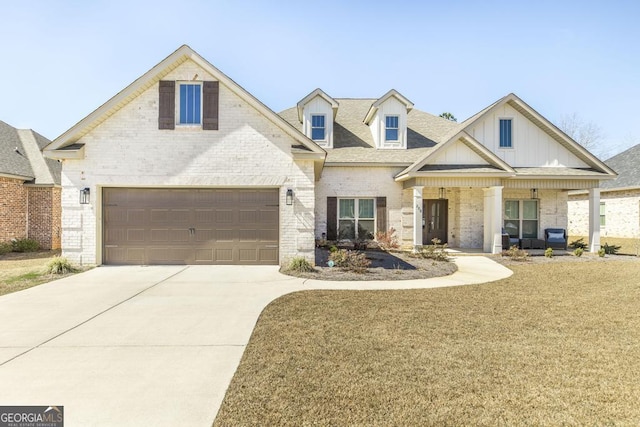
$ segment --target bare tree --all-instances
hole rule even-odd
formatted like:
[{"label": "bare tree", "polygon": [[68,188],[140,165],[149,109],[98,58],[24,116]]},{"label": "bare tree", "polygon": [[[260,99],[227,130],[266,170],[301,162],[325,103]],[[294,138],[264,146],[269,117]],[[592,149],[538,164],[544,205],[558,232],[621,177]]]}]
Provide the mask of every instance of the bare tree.
[{"label": "bare tree", "polygon": [[596,154],[605,152],[606,151],[602,145],[603,139],[604,136],[600,127],[594,121],[586,121],[576,113],[569,115],[562,115],[558,123],[558,127],[574,140],[588,150]]},{"label": "bare tree", "polygon": [[444,112],[440,114],[439,117],[455,122],[457,122],[457,119],[452,113],[448,112]]}]

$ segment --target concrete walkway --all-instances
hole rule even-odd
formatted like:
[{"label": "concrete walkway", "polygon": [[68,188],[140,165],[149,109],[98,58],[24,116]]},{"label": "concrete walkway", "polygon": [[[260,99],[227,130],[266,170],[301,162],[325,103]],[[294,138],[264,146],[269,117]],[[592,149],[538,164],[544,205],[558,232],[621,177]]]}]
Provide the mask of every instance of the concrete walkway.
[{"label": "concrete walkway", "polygon": [[327,282],[294,278],[280,274],[277,267],[197,266],[103,267],[0,298],[0,405],[64,405],[66,426],[119,425],[170,425],[211,426],[260,313],[268,303],[289,292],[312,289],[388,289],[431,288],[490,282],[510,276],[512,271],[484,257],[468,256],[455,259],[459,271],[450,276],[423,280],[376,282]]}]

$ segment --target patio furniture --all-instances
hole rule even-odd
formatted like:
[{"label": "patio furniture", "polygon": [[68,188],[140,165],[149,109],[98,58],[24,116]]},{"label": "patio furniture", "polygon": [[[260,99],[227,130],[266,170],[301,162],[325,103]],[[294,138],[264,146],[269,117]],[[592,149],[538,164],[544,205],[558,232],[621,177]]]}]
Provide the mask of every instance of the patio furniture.
[{"label": "patio furniture", "polygon": [[549,228],[545,230],[545,248],[561,249],[566,250],[567,248],[567,234],[565,229],[559,228]]}]

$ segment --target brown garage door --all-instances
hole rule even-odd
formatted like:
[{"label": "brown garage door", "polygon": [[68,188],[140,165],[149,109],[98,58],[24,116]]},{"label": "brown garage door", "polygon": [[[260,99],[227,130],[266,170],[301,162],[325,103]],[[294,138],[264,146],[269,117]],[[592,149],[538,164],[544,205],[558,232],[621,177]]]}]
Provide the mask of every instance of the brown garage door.
[{"label": "brown garage door", "polygon": [[251,190],[247,189],[147,189],[103,188],[103,263],[109,264],[278,264],[278,189]]}]

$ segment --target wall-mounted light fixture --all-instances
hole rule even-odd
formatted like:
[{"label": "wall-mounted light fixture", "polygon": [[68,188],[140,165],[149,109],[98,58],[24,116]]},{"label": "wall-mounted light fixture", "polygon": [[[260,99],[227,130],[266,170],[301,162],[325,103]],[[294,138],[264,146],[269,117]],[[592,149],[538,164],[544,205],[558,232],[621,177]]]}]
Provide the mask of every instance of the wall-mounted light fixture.
[{"label": "wall-mounted light fixture", "polygon": [[438,192],[439,199],[446,199],[446,189],[444,187],[440,187],[439,190],[439,194]]},{"label": "wall-mounted light fixture", "polygon": [[533,199],[538,199],[538,190],[537,188],[533,188],[531,189],[530,190],[530,198]]},{"label": "wall-mounted light fixture", "polygon": [[291,205],[293,204],[293,190],[291,189],[287,189],[286,196],[286,205],[292,206]]},{"label": "wall-mounted light fixture", "polygon": [[81,189],[79,195],[79,203],[82,204],[89,204],[90,202],[90,190],[88,187],[84,187],[86,188]]}]

